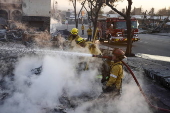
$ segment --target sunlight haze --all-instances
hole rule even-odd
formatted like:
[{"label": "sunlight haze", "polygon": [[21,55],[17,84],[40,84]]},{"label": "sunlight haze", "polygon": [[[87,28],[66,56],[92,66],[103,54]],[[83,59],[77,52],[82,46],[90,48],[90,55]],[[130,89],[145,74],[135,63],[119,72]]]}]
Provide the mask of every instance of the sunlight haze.
[{"label": "sunlight haze", "polygon": [[[168,9],[170,6],[170,0],[131,0],[133,1],[132,8],[133,10],[135,6],[137,8],[143,7],[142,8],[143,11],[148,10],[152,9],[150,8],[155,8],[155,12],[157,12],[159,9],[166,8]],[[60,10],[64,10],[73,9],[73,6],[71,2],[68,1],[70,0],[58,0],[58,9]],[[127,0],[124,0],[124,2],[119,2],[115,4],[119,4],[117,6],[117,9],[121,11],[121,10],[127,6]],[[105,12],[109,12],[107,11],[112,10],[108,7],[107,6],[104,10]],[[76,3],[78,4],[77,6],[78,11],[81,7],[80,3]]]}]

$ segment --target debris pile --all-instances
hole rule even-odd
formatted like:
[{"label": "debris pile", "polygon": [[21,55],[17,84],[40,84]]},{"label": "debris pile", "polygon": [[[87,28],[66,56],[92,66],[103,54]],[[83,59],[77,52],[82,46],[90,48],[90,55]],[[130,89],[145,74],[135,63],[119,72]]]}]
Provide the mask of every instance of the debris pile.
[{"label": "debris pile", "polygon": [[27,25],[21,23],[15,22],[14,25],[10,25],[14,27],[7,28],[9,27],[6,27],[0,28],[0,41],[7,42],[14,42],[18,41],[23,43],[25,46],[30,47],[34,46],[43,47],[59,47],[63,46],[63,44],[65,40],[68,36],[70,33],[69,31],[65,30],[56,30],[54,33],[50,34],[47,30],[43,31],[38,30],[34,28],[30,28],[26,26]]}]

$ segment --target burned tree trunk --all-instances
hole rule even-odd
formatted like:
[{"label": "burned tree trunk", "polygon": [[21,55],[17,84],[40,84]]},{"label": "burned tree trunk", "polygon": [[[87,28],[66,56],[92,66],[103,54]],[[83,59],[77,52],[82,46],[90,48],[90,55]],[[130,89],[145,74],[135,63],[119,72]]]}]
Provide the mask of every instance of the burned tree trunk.
[{"label": "burned tree trunk", "polygon": [[75,0],[71,0],[74,8],[75,21],[75,25],[77,25],[74,27],[78,28],[78,21],[76,11],[76,7],[77,1]]},{"label": "burned tree trunk", "polygon": [[133,36],[131,32],[132,31],[131,26],[131,22],[130,18],[128,18],[126,19],[127,29],[127,43],[126,54],[125,52],[126,56],[131,56],[132,48],[132,38]]},{"label": "burned tree trunk", "polygon": [[97,26],[98,16],[99,10],[101,9],[102,3],[98,6],[98,10],[96,12],[97,15],[94,17],[93,26],[94,26],[93,35],[93,43],[95,40],[97,30]]},{"label": "burned tree trunk", "polygon": [[130,17],[131,10],[132,0],[127,0],[128,2],[128,7],[126,12],[126,16],[125,20],[126,18],[127,32],[127,43],[126,54],[125,52],[126,56],[134,56],[134,54],[132,54],[132,37],[133,37],[131,25],[131,15]]}]

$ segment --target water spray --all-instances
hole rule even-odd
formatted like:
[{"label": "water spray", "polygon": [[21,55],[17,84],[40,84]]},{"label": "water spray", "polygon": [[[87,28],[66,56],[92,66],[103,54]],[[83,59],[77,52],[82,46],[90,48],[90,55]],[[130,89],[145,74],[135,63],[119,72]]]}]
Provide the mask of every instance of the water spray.
[{"label": "water spray", "polygon": [[107,59],[112,60],[112,56],[108,56],[98,55],[92,55],[92,57],[103,58]]},{"label": "water spray", "polygon": [[75,56],[79,56],[82,57],[80,56],[88,57],[92,57],[92,54],[85,53],[75,52],[71,52],[59,50],[55,50],[45,49],[38,49],[24,48],[12,48],[2,47],[4,48],[0,48],[0,50],[7,51],[14,53],[25,54],[30,53],[44,55],[62,55]]},{"label": "water spray", "polygon": [[7,51],[9,51],[13,53],[21,53],[19,54],[24,53],[22,54],[26,53],[24,54],[29,53],[39,54],[48,55],[63,55],[74,56],[78,56],[82,57],[80,56],[88,57],[92,57],[103,58],[111,60],[112,58],[112,56],[95,55],[86,53],[75,52],[71,52],[59,50],[42,49],[38,49],[24,48],[13,48],[5,47],[1,47],[0,50]]}]

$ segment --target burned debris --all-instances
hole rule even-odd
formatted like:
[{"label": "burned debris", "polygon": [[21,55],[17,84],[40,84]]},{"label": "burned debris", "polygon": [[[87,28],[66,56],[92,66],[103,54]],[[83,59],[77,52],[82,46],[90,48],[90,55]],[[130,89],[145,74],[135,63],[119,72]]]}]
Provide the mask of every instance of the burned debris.
[{"label": "burned debris", "polygon": [[162,32],[163,33],[169,32],[170,29],[169,24],[170,21],[169,16],[156,16],[152,15],[148,16],[146,13],[146,11],[143,16],[143,18],[140,22],[139,28],[144,29],[142,30],[146,30],[142,33],[158,33]]}]

